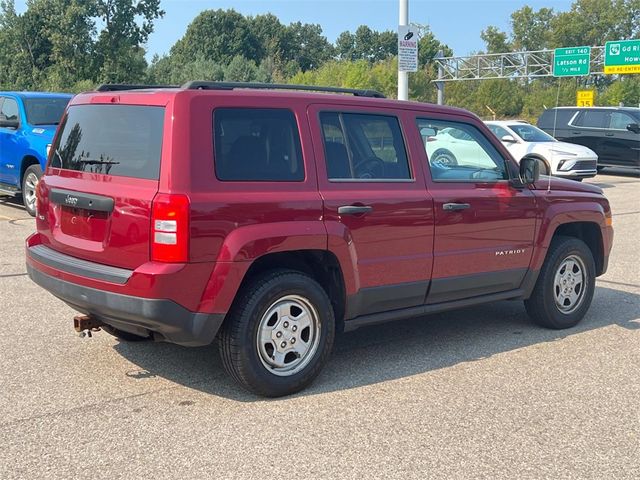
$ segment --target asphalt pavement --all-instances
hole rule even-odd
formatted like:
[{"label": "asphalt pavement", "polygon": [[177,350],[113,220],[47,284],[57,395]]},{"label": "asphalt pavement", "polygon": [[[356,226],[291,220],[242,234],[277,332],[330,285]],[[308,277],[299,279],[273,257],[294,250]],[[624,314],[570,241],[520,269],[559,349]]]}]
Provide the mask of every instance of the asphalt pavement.
[{"label": "asphalt pavement", "polygon": [[589,181],[604,188],[614,211],[615,242],[608,273],[599,279],[592,307],[579,327],[561,332],[542,329],[530,323],[521,302],[504,302],[364,329],[339,336],[327,368],[310,388],[292,397],[267,401],[244,392],[225,375],[215,346],[191,349],[162,343],[122,343],[102,331],[89,338],[79,338],[72,329],[73,310],[31,282],[25,272],[23,239],[34,229],[34,222],[15,202],[0,200],[0,479],[272,479],[276,478],[521,479],[639,479],[640,471],[640,177],[614,170]]}]

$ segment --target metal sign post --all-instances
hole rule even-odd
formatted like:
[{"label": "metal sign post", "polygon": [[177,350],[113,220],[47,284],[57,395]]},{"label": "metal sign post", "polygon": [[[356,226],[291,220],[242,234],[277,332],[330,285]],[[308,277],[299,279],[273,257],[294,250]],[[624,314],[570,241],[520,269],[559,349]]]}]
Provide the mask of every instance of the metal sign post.
[{"label": "metal sign post", "polygon": [[408,0],[399,0],[399,26],[398,33],[399,31],[398,42],[398,100],[408,100],[408,71],[401,68],[401,42],[405,38],[400,36],[400,31],[404,28],[408,28]]}]

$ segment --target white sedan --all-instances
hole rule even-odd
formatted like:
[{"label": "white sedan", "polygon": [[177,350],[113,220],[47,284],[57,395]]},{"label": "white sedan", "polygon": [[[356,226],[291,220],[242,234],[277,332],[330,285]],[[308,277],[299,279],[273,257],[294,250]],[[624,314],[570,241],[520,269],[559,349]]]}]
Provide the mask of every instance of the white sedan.
[{"label": "white sedan", "polygon": [[540,129],[523,121],[511,120],[513,121],[491,121],[485,122],[488,127],[502,142],[518,162],[525,155],[534,155],[540,158],[547,166],[540,173],[579,180],[596,176],[597,170],[597,154],[588,148],[580,145],[558,141]]}]

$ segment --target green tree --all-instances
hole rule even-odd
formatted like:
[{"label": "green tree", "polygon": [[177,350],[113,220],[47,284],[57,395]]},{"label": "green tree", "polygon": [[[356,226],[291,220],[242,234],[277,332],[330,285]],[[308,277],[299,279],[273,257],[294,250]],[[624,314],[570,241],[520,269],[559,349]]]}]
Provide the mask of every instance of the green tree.
[{"label": "green tree", "polygon": [[247,82],[256,81],[258,73],[258,68],[253,60],[249,60],[241,56],[235,56],[224,71],[224,81]]},{"label": "green tree", "polygon": [[596,104],[600,105],[617,106],[621,104],[632,107],[640,107],[640,76],[636,75],[625,75],[616,82],[612,83],[599,97],[601,98],[596,97]]},{"label": "green tree", "polygon": [[174,67],[170,57],[167,55],[161,55],[155,54],[152,59],[148,67],[146,74],[146,81],[150,84],[171,84],[171,76]]},{"label": "green tree", "polygon": [[287,28],[287,34],[291,48],[292,58],[303,72],[312,69],[318,68],[324,63],[332,58],[334,54],[333,47],[323,35],[321,26],[316,24],[303,24],[300,22],[291,23]]},{"label": "green tree", "polygon": [[160,0],[91,0],[93,8],[93,15],[105,26],[99,33],[95,48],[95,58],[99,66],[99,81],[111,82],[139,81],[143,78],[147,64],[144,58],[144,51],[143,47],[154,28],[154,20],[163,16],[164,12],[160,7]]},{"label": "green tree", "polygon": [[337,56],[340,60],[347,60],[352,61],[356,59],[355,35],[348,31],[343,31],[337,38],[335,44],[335,52]]},{"label": "green tree", "polygon": [[479,115],[486,117],[490,112],[487,107],[494,111],[498,117],[517,117],[521,112],[523,104],[521,88],[517,81],[504,79],[495,79],[482,81],[476,93],[474,111]]},{"label": "green tree", "polygon": [[288,43],[286,28],[275,15],[269,13],[264,15],[259,15],[248,19],[250,28],[257,41],[257,46],[256,59],[260,60],[266,57],[270,57],[277,61],[287,61],[291,59],[290,45]]},{"label": "green tree", "polygon": [[336,41],[335,50],[339,59],[346,60],[367,60],[371,62],[379,61],[388,58],[397,54],[397,34],[390,31],[379,32],[371,29],[365,25],[359,26],[354,35],[347,31],[341,33]]},{"label": "green tree", "polygon": [[431,63],[440,50],[445,57],[452,56],[454,51],[447,45],[438,40],[430,29],[426,29],[422,34],[418,43],[418,60],[420,66],[425,66]]},{"label": "green tree", "polygon": [[521,116],[525,119],[534,122],[537,118],[545,109],[557,106],[575,105],[577,85],[576,81],[572,79],[554,78],[545,82],[539,81],[532,82],[525,87],[525,91],[523,95],[523,106]]},{"label": "green tree", "polygon": [[92,76],[91,63],[91,55],[93,47],[92,38],[94,27],[86,3],[75,0],[28,0],[27,11],[21,15],[16,14],[13,0],[0,3],[0,84],[7,84],[11,88],[26,89],[73,90],[73,85],[81,80]]},{"label": "green tree", "polygon": [[252,31],[250,21],[241,14],[232,9],[228,10],[204,10],[189,25],[184,36],[173,45],[170,54],[177,64],[186,63],[200,57],[222,64],[227,65],[238,55],[255,60],[261,60],[264,50],[260,45],[257,37]]},{"label": "green tree", "polygon": [[512,13],[511,18],[513,48],[518,51],[534,51],[548,48],[550,44],[550,37],[551,25],[555,15],[553,9],[549,8],[541,8],[536,12],[530,6],[526,6]]},{"label": "green tree", "polygon": [[492,54],[495,53],[503,53],[512,51],[512,46],[508,40],[508,35],[494,26],[490,26],[481,32],[481,39],[485,42],[486,48],[486,53]]},{"label": "green tree", "polygon": [[36,77],[38,67],[37,60],[40,56],[37,50],[33,38],[27,30],[21,17],[16,13],[14,0],[1,0],[0,5],[0,88],[7,89],[27,89],[37,81]]},{"label": "green tree", "polygon": [[558,47],[588,45],[592,46],[603,45],[607,41],[634,38],[640,35],[640,0],[577,0],[573,3],[570,11],[560,13],[554,17],[551,23],[553,47]]}]

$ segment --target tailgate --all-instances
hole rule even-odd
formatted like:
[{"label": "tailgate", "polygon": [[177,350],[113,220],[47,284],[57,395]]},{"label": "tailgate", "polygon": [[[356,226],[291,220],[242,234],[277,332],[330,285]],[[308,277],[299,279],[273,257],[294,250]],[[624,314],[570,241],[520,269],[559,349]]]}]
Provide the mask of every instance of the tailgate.
[{"label": "tailgate", "polygon": [[49,167],[39,188],[38,231],[50,248],[69,255],[103,264],[134,269],[150,259],[150,227],[152,202],[157,192],[161,158],[164,116],[164,107],[153,106],[115,105],[96,104],[71,106],[60,127],[60,131],[51,149]]}]

